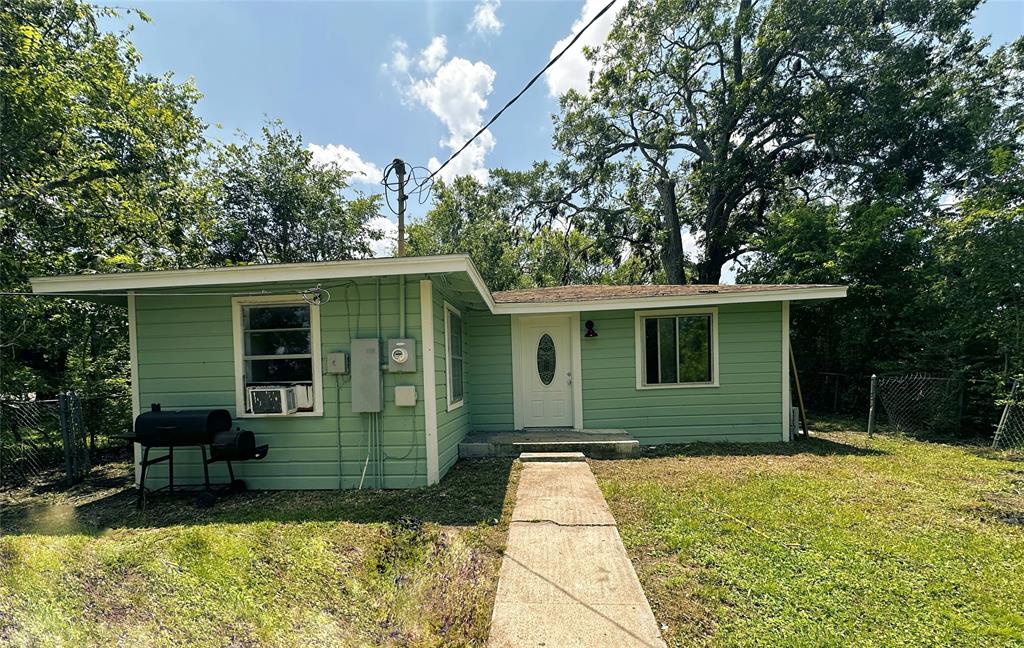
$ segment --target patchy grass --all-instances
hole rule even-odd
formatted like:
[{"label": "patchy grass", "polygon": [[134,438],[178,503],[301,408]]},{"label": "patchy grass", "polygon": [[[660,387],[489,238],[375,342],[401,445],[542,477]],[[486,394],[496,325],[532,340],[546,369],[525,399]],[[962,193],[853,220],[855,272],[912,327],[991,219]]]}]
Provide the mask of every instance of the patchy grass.
[{"label": "patchy grass", "polygon": [[251,492],[223,500],[211,509],[196,509],[188,499],[151,498],[146,513],[136,512],[124,464],[69,493],[35,494],[7,492],[0,517],[0,644],[35,646],[177,645],[204,646],[420,646],[481,645],[485,643],[517,473],[510,461],[460,462],[438,486],[410,491],[316,492]]},{"label": "patchy grass", "polygon": [[892,436],[869,438],[854,426],[835,422],[821,426],[812,439],[786,444],[750,445],[693,445],[659,449],[641,459],[591,462],[657,617],[667,626],[666,639],[673,645],[1024,645],[1024,464],[977,447],[928,443]]}]

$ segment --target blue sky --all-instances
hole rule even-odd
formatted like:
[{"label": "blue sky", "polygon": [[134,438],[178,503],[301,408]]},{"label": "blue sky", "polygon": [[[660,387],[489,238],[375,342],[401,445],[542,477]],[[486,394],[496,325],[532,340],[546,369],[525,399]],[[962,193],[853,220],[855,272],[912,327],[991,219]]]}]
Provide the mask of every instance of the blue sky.
[{"label": "blue sky", "polygon": [[[210,136],[232,140],[236,128],[256,134],[266,118],[279,118],[292,130],[299,131],[319,159],[334,160],[359,172],[357,187],[374,191],[375,172],[397,156],[419,166],[443,159],[545,64],[560,40],[569,38],[606,0],[534,1],[469,0],[436,2],[253,2],[221,1],[114,3],[143,9],[154,22],[137,24],[132,38],[143,57],[142,70],[160,74],[171,70],[179,81],[192,76],[204,96],[197,111],[211,125]],[[557,110],[557,93],[587,78],[581,55],[574,51],[500,119],[482,145],[461,158],[456,171],[485,174],[488,167],[526,168],[533,160],[551,158],[551,114]],[[1024,33],[1024,0],[991,0],[982,7],[974,23],[977,34],[991,34],[995,43],[1011,41]],[[602,39],[609,20],[601,19],[580,41]]]}]

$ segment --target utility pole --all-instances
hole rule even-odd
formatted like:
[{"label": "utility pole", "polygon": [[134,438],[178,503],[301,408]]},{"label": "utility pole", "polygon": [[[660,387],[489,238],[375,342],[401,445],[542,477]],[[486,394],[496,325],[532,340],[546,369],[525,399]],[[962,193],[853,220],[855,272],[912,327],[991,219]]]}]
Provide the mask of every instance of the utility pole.
[{"label": "utility pole", "polygon": [[396,158],[393,162],[398,178],[398,208],[397,212],[398,224],[398,228],[397,257],[405,257],[405,211],[406,201],[408,197],[405,191],[406,165],[401,159]]}]

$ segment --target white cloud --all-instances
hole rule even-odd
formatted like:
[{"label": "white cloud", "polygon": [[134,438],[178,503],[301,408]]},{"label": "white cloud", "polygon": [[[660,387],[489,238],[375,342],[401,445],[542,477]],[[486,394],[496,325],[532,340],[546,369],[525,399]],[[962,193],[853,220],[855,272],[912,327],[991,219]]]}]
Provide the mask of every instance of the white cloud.
[{"label": "white cloud", "polygon": [[[474,62],[458,57],[454,57],[436,69],[432,76],[415,80],[407,89],[407,97],[431,111],[448,128],[448,137],[439,143],[454,152],[482,126],[482,112],[487,106],[487,97],[493,89],[495,71],[483,61]],[[484,182],[488,176],[483,157],[494,147],[495,141],[491,132],[485,132],[441,173],[441,178],[450,179],[458,175],[470,174]],[[433,170],[440,166],[440,161],[433,157],[427,166]]]},{"label": "white cloud", "polygon": [[441,35],[433,38],[430,43],[421,53],[418,64],[421,69],[427,72],[435,72],[441,65],[448,54],[445,35]]},{"label": "white cloud", "polygon": [[[483,125],[482,112],[488,105],[487,98],[492,91],[496,72],[483,61],[472,62],[459,56],[444,60],[448,53],[446,36],[442,35],[432,39],[416,58],[419,74],[409,66],[408,46],[402,41],[395,41],[391,63],[382,64],[382,70],[391,74],[395,85],[408,105],[425,107],[441,121],[449,133],[438,144],[452,152],[457,150]],[[471,175],[483,183],[489,177],[484,158],[496,144],[491,132],[484,132],[440,174],[441,179],[450,180],[459,175]],[[447,156],[436,156],[429,160],[427,166],[431,171],[436,170]],[[405,61],[404,68],[395,62]]]},{"label": "white cloud", "polygon": [[[604,43],[618,13],[626,3],[618,3],[593,24],[583,35],[546,74],[546,79],[549,95],[557,97],[572,89],[585,93],[589,88],[589,77],[592,66],[583,53],[583,47],[597,47]],[[607,4],[607,0],[586,0],[582,9],[580,17],[573,23],[570,34],[557,42],[550,53],[552,57],[562,50],[577,33]]]},{"label": "white cloud", "polygon": [[495,35],[500,34],[503,24],[497,16],[496,12],[500,5],[500,0],[481,0],[475,5],[473,16],[467,28],[469,31],[473,31],[479,35]]},{"label": "white cloud", "polygon": [[371,219],[369,223],[370,227],[381,231],[383,235],[382,239],[369,241],[373,257],[389,257],[394,256],[397,238],[397,224],[384,216],[378,216]]},{"label": "white cloud", "polygon": [[357,152],[341,144],[329,144],[322,146],[311,142],[306,149],[312,153],[313,162],[318,165],[334,165],[341,169],[353,173],[349,181],[370,184],[379,184],[383,174],[382,170],[373,163],[362,160]]},{"label": "white cloud", "polygon": [[394,42],[392,48],[392,59],[390,64],[383,64],[382,67],[385,71],[391,71],[399,73],[407,73],[410,67],[411,61],[408,55],[408,47],[407,43],[399,39]]}]

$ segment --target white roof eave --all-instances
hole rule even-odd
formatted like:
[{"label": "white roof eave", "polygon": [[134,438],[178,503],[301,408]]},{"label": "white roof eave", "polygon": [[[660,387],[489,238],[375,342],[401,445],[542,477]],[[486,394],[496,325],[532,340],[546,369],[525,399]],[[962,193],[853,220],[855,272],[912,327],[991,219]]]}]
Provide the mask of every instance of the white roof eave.
[{"label": "white roof eave", "polygon": [[275,282],[316,281],[339,279],[412,274],[434,274],[465,272],[493,314],[528,314],[695,306],[721,304],[830,299],[846,297],[846,286],[806,287],[691,295],[551,302],[496,303],[479,272],[467,254],[425,257],[404,257],[326,262],[222,267],[214,268],[39,277],[30,280],[34,292],[49,294],[84,294],[125,293],[143,290],[163,290],[172,288],[240,285]]}]

